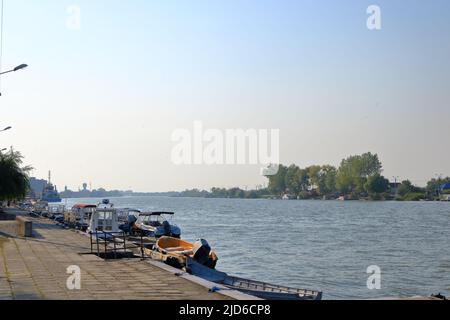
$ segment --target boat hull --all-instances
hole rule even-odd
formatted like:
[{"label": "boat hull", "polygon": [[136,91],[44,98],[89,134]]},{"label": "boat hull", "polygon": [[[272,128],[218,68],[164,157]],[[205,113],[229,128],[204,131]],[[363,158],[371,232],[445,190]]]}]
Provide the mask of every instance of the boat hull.
[{"label": "boat hull", "polygon": [[164,236],[158,239],[154,247],[155,254],[152,255],[167,263],[175,267],[182,268],[186,267],[188,257],[189,259],[199,259],[196,261],[201,261],[204,266],[208,268],[214,269],[218,260],[218,259],[214,251],[210,250],[202,250],[205,248],[197,247],[196,245],[178,238]]},{"label": "boat hull", "polygon": [[303,289],[299,289],[275,285],[263,282],[230,276],[223,272],[207,268],[192,259],[188,258],[187,261],[186,270],[191,274],[212,282],[224,285],[229,288],[235,290],[263,299],[270,300],[322,300],[322,293],[317,291]]}]

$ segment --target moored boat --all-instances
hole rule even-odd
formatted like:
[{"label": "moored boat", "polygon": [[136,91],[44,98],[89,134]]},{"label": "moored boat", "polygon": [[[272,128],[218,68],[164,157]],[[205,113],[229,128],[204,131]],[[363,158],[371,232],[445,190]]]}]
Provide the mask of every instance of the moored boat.
[{"label": "moored boat", "polygon": [[130,221],[131,226],[131,230],[133,234],[140,234],[147,237],[152,237],[159,238],[165,236],[176,238],[180,238],[181,234],[181,231],[179,227],[169,222],[169,217],[173,217],[174,213],[172,212],[153,212],[149,213],[140,213],[136,221]]},{"label": "moored boat", "polygon": [[118,217],[117,210],[113,207],[115,206],[108,201],[110,200],[103,200],[103,202],[97,205],[96,209],[92,212],[89,225],[86,231],[96,237],[105,239],[110,238],[115,234],[123,233],[122,232],[119,227]]},{"label": "moored boat", "polygon": [[60,204],[49,204],[48,207],[48,218],[53,219],[57,216],[60,216],[64,214],[65,210],[65,206]]},{"label": "moored boat", "polygon": [[133,217],[137,219],[141,213],[141,211],[137,209],[127,208],[119,208],[118,210],[117,208],[119,222],[122,223],[128,223],[129,221],[129,219]]},{"label": "moored boat", "polygon": [[89,226],[91,216],[95,211],[98,207],[96,205],[82,204],[77,204],[72,207],[71,214],[71,219],[73,222],[73,227],[80,230],[85,231],[86,231]]},{"label": "moored boat", "polygon": [[31,210],[30,214],[33,215],[37,216],[41,216],[45,215],[48,211],[48,202],[46,201],[39,201],[35,203],[34,203],[31,209]]},{"label": "moored boat", "polygon": [[284,286],[276,285],[264,282],[246,279],[229,275],[226,273],[211,269],[204,266],[189,257],[186,260],[186,271],[191,274],[212,282],[223,285],[231,289],[240,291],[247,294],[268,300],[322,300],[322,292],[304,289],[300,289]]},{"label": "moored boat", "polygon": [[206,240],[202,239],[197,240],[194,244],[187,241],[176,238],[163,236],[164,237],[159,238],[154,247],[152,257],[163,261],[172,266],[180,268],[186,267],[188,259],[191,259],[199,264],[208,268],[209,269],[214,269],[217,263],[218,258],[214,251],[211,248]]}]

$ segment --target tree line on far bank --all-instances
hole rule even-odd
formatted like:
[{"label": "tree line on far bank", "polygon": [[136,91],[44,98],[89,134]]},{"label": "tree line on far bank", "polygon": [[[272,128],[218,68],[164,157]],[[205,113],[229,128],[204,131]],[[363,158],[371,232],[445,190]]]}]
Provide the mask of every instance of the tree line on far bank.
[{"label": "tree line on far bank", "polygon": [[377,155],[369,152],[361,155],[354,155],[342,160],[339,168],[329,165],[313,165],[305,168],[301,168],[294,164],[288,166],[280,165],[277,174],[265,177],[269,180],[268,187],[255,190],[243,190],[239,188],[226,189],[222,188],[213,188],[209,191],[195,189],[182,192],[177,194],[178,196],[197,197],[224,198],[278,198],[301,199],[334,199],[343,198],[349,200],[369,199],[374,200],[395,200],[402,201],[437,200],[441,192],[440,188],[443,184],[450,183],[450,177],[431,179],[424,188],[413,185],[409,179],[395,185],[382,175],[382,164]]},{"label": "tree line on far bank", "polygon": [[[259,188],[255,190],[244,190],[240,188],[213,188],[209,191],[196,189],[179,192],[169,192],[163,194],[169,196],[220,198],[245,198],[249,199],[266,198],[313,199],[336,199],[341,197],[347,199],[396,200],[403,201],[438,200],[442,193],[450,194],[450,190],[439,190],[443,184],[450,184],[450,177],[444,178],[440,177],[431,179],[424,188],[413,185],[408,179],[394,186],[382,174],[382,166],[377,154],[368,153],[351,156],[343,160],[338,168],[330,165],[313,165],[305,168],[301,168],[293,164],[289,166],[280,165],[277,174],[268,176],[268,188]],[[24,199],[29,189],[29,173],[32,167],[22,166],[23,158],[20,153],[11,149],[8,153],[0,153],[0,204],[5,201]]]}]

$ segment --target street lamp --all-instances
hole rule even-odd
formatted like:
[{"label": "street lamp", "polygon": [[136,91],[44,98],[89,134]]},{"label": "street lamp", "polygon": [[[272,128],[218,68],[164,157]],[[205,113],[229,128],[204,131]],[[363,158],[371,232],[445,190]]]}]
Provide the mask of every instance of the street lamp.
[{"label": "street lamp", "polygon": [[0,73],[0,75],[6,74],[9,73],[18,71],[24,69],[29,66],[26,64],[22,64],[18,66],[13,69],[3,72]]}]

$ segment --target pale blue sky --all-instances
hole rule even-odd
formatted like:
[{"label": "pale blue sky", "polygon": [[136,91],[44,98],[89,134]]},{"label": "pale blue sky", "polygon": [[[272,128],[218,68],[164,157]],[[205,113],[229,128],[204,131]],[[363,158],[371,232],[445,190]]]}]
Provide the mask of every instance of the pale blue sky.
[{"label": "pale blue sky", "polygon": [[[347,155],[370,151],[379,153],[387,177],[410,178],[420,184],[437,173],[450,174],[449,127],[450,39],[450,2],[445,0],[421,1],[321,1],[281,0],[207,1],[29,0],[5,0],[4,69],[25,62],[31,66],[26,70],[3,77],[0,125],[13,125],[15,130],[0,135],[0,147],[12,145],[23,152],[28,162],[36,168],[34,174],[43,178],[50,168],[60,189],[66,184],[73,188],[91,180],[94,187],[125,188],[146,191],[160,191],[193,187],[230,186],[253,187],[263,181],[256,166],[175,166],[170,162],[171,134],[176,128],[192,128],[193,120],[201,120],[208,128],[273,128],[281,130],[281,162],[288,164],[294,162],[302,166],[328,163],[336,165]],[[371,4],[380,5],[382,15],[382,31],[369,31],[366,27],[366,9]],[[81,29],[75,32],[66,27],[68,5],[78,5],[81,10]]]}]

